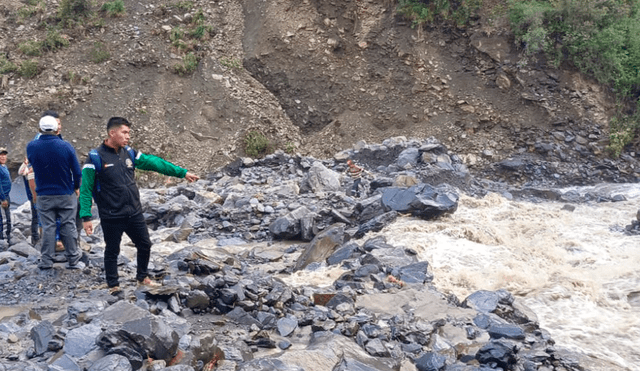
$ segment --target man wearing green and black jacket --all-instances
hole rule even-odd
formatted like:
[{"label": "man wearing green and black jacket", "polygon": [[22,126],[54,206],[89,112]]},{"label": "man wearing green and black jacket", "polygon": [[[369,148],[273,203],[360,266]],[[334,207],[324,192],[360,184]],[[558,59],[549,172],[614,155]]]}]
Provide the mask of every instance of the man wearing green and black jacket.
[{"label": "man wearing green and black jacket", "polygon": [[142,210],[139,191],[135,182],[135,169],[150,170],[166,175],[183,178],[190,182],[198,180],[198,176],[184,169],[158,157],[133,150],[127,146],[130,138],[130,123],[124,118],[112,116],[107,125],[108,137],[101,146],[90,152],[82,171],[82,182],[80,190],[80,216],[83,221],[83,227],[88,235],[94,233],[91,218],[92,196],[97,204],[105,241],[104,265],[107,284],[110,293],[114,295],[120,293],[117,265],[122,234],[127,233],[137,249],[137,270],[136,279],[140,285],[155,285],[148,277],[148,266],[150,255],[151,242]]}]

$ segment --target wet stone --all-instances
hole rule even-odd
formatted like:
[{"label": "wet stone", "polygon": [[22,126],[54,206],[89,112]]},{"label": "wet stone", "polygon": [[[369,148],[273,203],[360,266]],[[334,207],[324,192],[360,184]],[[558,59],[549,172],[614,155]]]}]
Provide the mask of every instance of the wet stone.
[{"label": "wet stone", "polygon": [[282,336],[286,337],[293,333],[298,326],[298,319],[294,316],[288,316],[283,318],[282,318],[277,321],[277,325],[278,333]]},{"label": "wet stone", "polygon": [[389,351],[380,339],[374,339],[367,342],[365,348],[367,352],[373,356],[378,357],[389,357],[390,355]]},{"label": "wet stone", "polygon": [[514,339],[521,340],[525,339],[525,333],[523,329],[519,326],[510,324],[491,324],[487,330],[491,338],[499,339],[502,338]]},{"label": "wet stone", "polygon": [[88,371],[131,371],[132,369],[131,365],[128,359],[121,355],[116,354],[112,354],[98,360],[92,364]]},{"label": "wet stone", "polygon": [[446,365],[446,357],[442,355],[432,352],[428,352],[415,360],[415,364],[418,371],[441,371],[445,369]]},{"label": "wet stone", "polygon": [[34,342],[35,351],[36,355],[41,355],[46,352],[48,347],[48,343],[52,340],[55,333],[55,329],[51,323],[47,321],[42,321],[31,329],[30,335]]}]

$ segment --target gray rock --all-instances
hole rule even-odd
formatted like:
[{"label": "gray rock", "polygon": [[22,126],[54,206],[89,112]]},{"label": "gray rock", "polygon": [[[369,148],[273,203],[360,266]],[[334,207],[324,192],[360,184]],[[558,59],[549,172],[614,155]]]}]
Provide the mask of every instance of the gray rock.
[{"label": "gray rock", "polygon": [[321,262],[328,258],[335,250],[337,246],[343,245],[344,239],[344,224],[340,223],[336,223],[317,235],[297,260],[294,270],[296,271],[304,268],[313,262]]},{"label": "gray rock", "polygon": [[490,336],[495,339],[505,338],[512,339],[521,340],[525,339],[525,333],[523,329],[519,326],[514,324],[491,324],[487,330]]},{"label": "gray rock", "polygon": [[207,308],[210,304],[210,299],[208,295],[204,291],[198,290],[193,290],[188,294],[186,301],[186,306],[191,309],[195,309],[202,310]]},{"label": "gray rock", "polygon": [[107,356],[100,359],[92,364],[88,371],[131,371],[132,369],[131,365],[128,359],[121,355],[116,354],[112,354]]},{"label": "gray rock", "polygon": [[418,262],[399,268],[398,278],[402,281],[406,283],[417,283],[422,284],[426,282],[431,282],[433,279],[433,275],[428,272],[428,262]]},{"label": "gray rock", "polygon": [[404,150],[399,154],[396,164],[401,168],[411,168],[416,166],[420,157],[419,148],[411,147]]},{"label": "gray rock", "polygon": [[45,320],[46,321],[42,321],[31,329],[30,334],[32,340],[34,341],[35,353],[38,356],[43,354],[47,351],[49,342],[52,340],[55,333],[55,329],[50,322]]},{"label": "gray rock", "polygon": [[432,352],[428,352],[415,360],[416,368],[420,371],[441,371],[445,369],[446,365],[446,357],[442,355]]},{"label": "gray rock", "polygon": [[327,168],[320,162],[316,160],[311,167],[302,182],[301,191],[306,190],[310,190],[315,193],[322,192],[336,192],[341,189],[340,180],[340,175],[336,172]]},{"label": "gray rock", "polygon": [[83,370],[73,358],[66,354],[63,355],[53,361],[49,366],[48,371],[81,371]]},{"label": "gray rock", "polygon": [[355,238],[359,238],[363,237],[366,233],[371,232],[376,232],[381,230],[386,226],[394,221],[398,216],[398,212],[394,211],[389,211],[370,220],[365,223],[360,225],[358,229],[354,235]]},{"label": "gray rock", "polygon": [[277,321],[277,325],[278,333],[282,336],[286,337],[293,333],[298,326],[298,319],[294,316],[290,315],[282,318]]},{"label": "gray rock", "polygon": [[476,353],[475,358],[482,365],[489,365],[493,363],[504,369],[510,369],[511,366],[516,363],[515,351],[514,346],[506,342],[495,340],[497,341],[492,341],[486,344]]},{"label": "gray rock", "polygon": [[328,265],[334,265],[339,263],[344,260],[352,258],[357,251],[358,251],[359,247],[356,242],[349,242],[339,248],[330,256],[326,259]]},{"label": "gray rock", "polygon": [[[28,242],[24,241],[22,241],[9,247],[9,251],[10,251],[20,256],[26,257],[33,256],[40,256],[40,252],[31,246]],[[16,238],[15,235],[12,240]]]},{"label": "gray rock", "polygon": [[385,346],[380,339],[374,339],[369,341],[368,341],[365,347],[366,351],[373,356],[378,357],[389,357],[390,355],[389,351]]},{"label": "gray rock", "polygon": [[89,324],[70,330],[65,337],[64,349],[65,353],[75,357],[82,357],[98,347],[95,341],[102,331],[101,327],[91,324]]},{"label": "gray rock", "polygon": [[275,238],[289,239],[298,237],[301,232],[301,219],[303,218],[311,213],[306,207],[302,206],[293,211],[276,219],[269,227],[270,231]]},{"label": "gray rock", "polygon": [[425,219],[432,219],[447,213],[452,213],[457,209],[459,196],[446,186],[433,187],[427,184],[421,184],[406,189],[402,188],[387,188],[383,191],[382,202],[386,210],[392,210],[403,213],[410,213],[415,216]]}]

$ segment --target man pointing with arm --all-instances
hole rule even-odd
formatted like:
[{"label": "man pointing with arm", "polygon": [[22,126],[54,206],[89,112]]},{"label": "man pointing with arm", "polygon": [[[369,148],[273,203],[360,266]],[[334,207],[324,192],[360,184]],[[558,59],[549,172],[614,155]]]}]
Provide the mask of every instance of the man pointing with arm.
[{"label": "man pointing with arm", "polygon": [[139,285],[155,285],[148,277],[148,265],[150,256],[151,242],[142,210],[139,191],[135,182],[135,169],[150,170],[166,175],[183,178],[190,182],[198,180],[198,176],[161,158],[134,150],[127,146],[129,141],[131,124],[125,118],[113,117],[107,123],[107,138],[102,145],[91,151],[83,168],[80,195],[80,216],[83,220],[83,227],[89,236],[93,231],[91,216],[92,196],[96,202],[105,240],[104,268],[109,292],[115,295],[120,292],[117,264],[122,234],[127,233],[137,249],[137,271],[136,278]]}]

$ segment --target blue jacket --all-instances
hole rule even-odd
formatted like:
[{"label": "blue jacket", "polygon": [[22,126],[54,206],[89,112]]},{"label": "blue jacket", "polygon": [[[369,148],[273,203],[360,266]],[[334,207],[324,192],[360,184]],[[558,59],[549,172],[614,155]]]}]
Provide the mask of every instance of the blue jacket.
[{"label": "blue jacket", "polygon": [[4,165],[0,165],[0,200],[3,201],[7,199],[11,190],[11,177],[8,168]]},{"label": "blue jacket", "polygon": [[27,157],[34,171],[36,186],[36,193],[39,195],[71,195],[80,186],[81,172],[79,164],[73,146],[55,135],[43,134],[39,138],[32,141],[27,145]]}]

